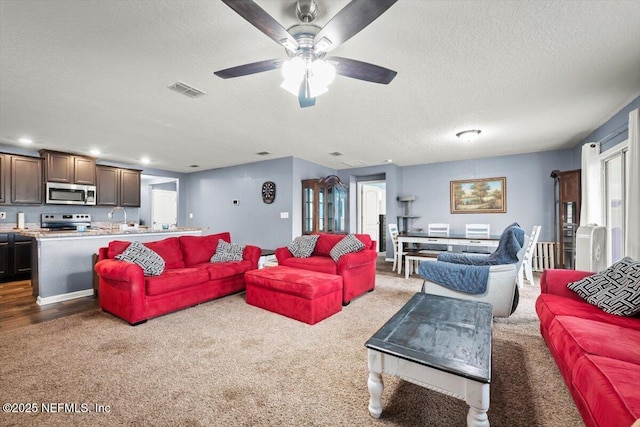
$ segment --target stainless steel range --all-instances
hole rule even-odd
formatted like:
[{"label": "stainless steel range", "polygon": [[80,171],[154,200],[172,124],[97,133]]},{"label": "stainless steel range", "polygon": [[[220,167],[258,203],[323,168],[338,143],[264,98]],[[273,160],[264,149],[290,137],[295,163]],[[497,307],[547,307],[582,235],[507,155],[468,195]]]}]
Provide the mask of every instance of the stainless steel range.
[{"label": "stainless steel range", "polygon": [[79,227],[87,229],[91,227],[91,214],[41,214],[41,228],[48,229],[52,231],[67,230],[77,231]]}]

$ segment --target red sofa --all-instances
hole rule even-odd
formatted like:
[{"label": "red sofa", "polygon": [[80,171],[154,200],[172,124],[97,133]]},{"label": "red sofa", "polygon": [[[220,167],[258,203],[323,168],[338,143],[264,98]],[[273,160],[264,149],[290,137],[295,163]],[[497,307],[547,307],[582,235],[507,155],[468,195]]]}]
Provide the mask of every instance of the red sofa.
[{"label": "red sofa", "polygon": [[594,273],[571,270],[546,270],[541,277],[541,293],[536,302],[536,309],[540,322],[541,333],[561,373],[587,427],[629,427],[640,417],[640,317],[624,317],[606,313],[597,307],[588,303],[567,287],[568,283],[581,279]]},{"label": "red sofa", "polygon": [[142,323],[151,318],[244,290],[245,286],[244,273],[257,268],[261,250],[257,246],[245,245],[242,261],[233,261],[218,263],[209,262],[220,239],[230,243],[230,234],[226,232],[204,236],[180,236],[143,244],[162,257],[165,262],[165,270],[160,276],[144,276],[142,268],[136,264],[114,259],[116,255],[122,253],[131,242],[125,241],[112,241],[107,248],[100,248],[95,270],[99,278],[99,302],[103,310],[123,319],[133,325]]},{"label": "red sofa", "polygon": [[311,256],[307,258],[297,258],[293,256],[287,247],[276,248],[275,254],[279,265],[301,269],[314,271],[336,275],[340,275],[343,279],[343,291],[342,304],[347,305],[354,298],[374,289],[377,253],[375,243],[368,234],[354,234],[365,245],[365,249],[358,252],[344,254],[336,263],[330,256],[330,251],[345,235],[341,234],[319,233],[313,233],[319,235],[315,248]]}]

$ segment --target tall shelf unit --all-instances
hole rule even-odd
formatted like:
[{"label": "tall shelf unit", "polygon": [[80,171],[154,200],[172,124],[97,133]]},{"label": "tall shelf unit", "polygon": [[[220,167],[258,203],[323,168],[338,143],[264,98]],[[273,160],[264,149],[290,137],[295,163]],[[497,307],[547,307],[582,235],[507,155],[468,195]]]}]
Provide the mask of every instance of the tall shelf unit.
[{"label": "tall shelf unit", "polygon": [[347,199],[347,191],[340,185],[330,185],[322,179],[308,179],[302,181],[302,208],[303,212],[302,219],[302,234],[310,234],[316,232],[341,233],[346,233],[347,227],[346,215]]},{"label": "tall shelf unit", "polygon": [[414,232],[421,231],[421,228],[413,228],[412,225],[413,220],[420,217],[413,214],[413,210],[412,205],[416,199],[416,195],[407,195],[403,196],[398,196],[397,200],[403,204],[403,211],[404,211],[402,215],[397,216],[398,227],[399,233],[404,233],[414,231]]},{"label": "tall shelf unit", "polygon": [[581,190],[581,169],[575,170],[563,171],[553,170],[551,176],[554,180],[554,240],[556,244],[556,268],[571,269],[575,269],[576,239],[576,233],[580,220]]}]

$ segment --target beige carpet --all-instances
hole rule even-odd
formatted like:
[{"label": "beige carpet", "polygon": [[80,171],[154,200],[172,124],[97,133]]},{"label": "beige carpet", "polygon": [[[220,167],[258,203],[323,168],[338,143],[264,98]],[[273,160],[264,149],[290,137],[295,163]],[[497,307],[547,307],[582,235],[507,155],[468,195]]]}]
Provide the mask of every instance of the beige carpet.
[{"label": "beige carpet", "polygon": [[[17,426],[123,425],[192,426],[464,426],[467,410],[466,403],[388,376],[384,376],[383,415],[378,421],[368,415],[367,360],[364,342],[420,288],[420,278],[403,279],[392,273],[380,272],[375,291],[355,300],[339,313],[314,326],[309,325],[245,304],[244,293],[227,297],[155,319],[136,327],[97,310],[15,330],[0,333],[0,402],[11,402],[52,402],[83,404],[93,411],[94,404],[109,405],[110,413],[0,414],[0,425]],[[538,288],[526,284],[519,308],[511,318],[494,322],[493,372],[489,418],[491,426],[581,426],[582,422],[539,333],[533,306]]]}]

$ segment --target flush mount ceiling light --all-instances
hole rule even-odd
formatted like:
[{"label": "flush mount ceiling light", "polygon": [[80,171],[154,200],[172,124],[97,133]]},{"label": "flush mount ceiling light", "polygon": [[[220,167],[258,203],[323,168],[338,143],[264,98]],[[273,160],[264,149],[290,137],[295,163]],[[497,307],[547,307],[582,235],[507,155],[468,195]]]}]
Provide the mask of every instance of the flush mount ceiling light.
[{"label": "flush mount ceiling light", "polygon": [[478,137],[481,132],[481,130],[468,130],[457,133],[456,136],[461,139],[467,142],[470,142],[478,138]]},{"label": "flush mount ceiling light", "polygon": [[32,139],[28,138],[20,138],[18,141],[23,144],[29,144],[33,143]]}]

